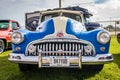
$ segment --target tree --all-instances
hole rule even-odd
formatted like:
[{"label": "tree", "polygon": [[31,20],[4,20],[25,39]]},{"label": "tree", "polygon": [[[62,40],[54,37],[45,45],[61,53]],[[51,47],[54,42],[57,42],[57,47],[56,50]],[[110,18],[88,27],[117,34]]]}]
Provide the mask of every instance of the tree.
[{"label": "tree", "polygon": [[111,31],[109,30],[114,30],[114,29],[113,25],[108,25],[108,26],[103,29],[105,29]]}]

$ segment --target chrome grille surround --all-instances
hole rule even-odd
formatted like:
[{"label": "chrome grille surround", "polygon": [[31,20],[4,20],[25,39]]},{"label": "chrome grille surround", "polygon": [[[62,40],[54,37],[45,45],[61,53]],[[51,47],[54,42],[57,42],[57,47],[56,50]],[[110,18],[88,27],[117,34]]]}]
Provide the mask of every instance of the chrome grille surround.
[{"label": "chrome grille surround", "polygon": [[[42,56],[78,56],[78,51],[81,50],[82,52],[81,51],[82,56],[94,56],[95,54],[95,50],[93,45],[89,42],[84,40],[69,38],[47,38],[49,39],[44,39],[32,41],[32,42],[28,44],[26,50],[25,55],[28,56],[38,56],[39,50],[41,50],[42,54]],[[30,45],[34,45],[36,48],[36,52],[32,53],[29,53],[28,49],[27,49]],[[92,46],[92,51],[90,53],[86,53],[84,49],[84,46],[87,46],[88,45]]]}]

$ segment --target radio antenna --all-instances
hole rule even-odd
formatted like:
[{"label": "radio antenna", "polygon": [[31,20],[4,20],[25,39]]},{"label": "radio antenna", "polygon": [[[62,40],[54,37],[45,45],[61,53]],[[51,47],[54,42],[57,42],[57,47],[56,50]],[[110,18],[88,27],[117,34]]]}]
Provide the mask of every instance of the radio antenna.
[{"label": "radio antenna", "polygon": [[59,0],[59,8],[61,8],[61,0]]}]

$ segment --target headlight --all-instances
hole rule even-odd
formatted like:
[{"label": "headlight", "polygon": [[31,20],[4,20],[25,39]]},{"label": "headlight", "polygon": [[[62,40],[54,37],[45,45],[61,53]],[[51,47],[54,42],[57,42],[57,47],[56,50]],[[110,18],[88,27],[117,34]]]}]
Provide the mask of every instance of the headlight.
[{"label": "headlight", "polygon": [[110,40],[110,34],[106,31],[100,31],[97,36],[97,39],[99,43],[104,44],[108,43]]},{"label": "headlight", "polygon": [[15,44],[19,44],[19,43],[23,42],[24,38],[22,34],[19,32],[14,32],[11,36],[11,42]]}]

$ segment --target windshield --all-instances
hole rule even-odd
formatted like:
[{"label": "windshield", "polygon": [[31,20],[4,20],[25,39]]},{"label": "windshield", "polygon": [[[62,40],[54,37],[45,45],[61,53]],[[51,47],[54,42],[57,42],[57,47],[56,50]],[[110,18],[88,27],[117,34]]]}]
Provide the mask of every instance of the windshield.
[{"label": "windshield", "polygon": [[53,13],[49,14],[46,14],[42,16],[41,21],[42,22],[52,18],[55,17],[59,16],[59,14],[57,13]]},{"label": "windshield", "polygon": [[78,21],[82,22],[81,16],[77,14],[70,13],[66,13],[62,12],[64,13],[52,13],[43,15],[41,19],[41,22],[45,21],[54,17],[60,16],[64,16]]},{"label": "windshield", "polygon": [[8,27],[8,23],[9,25],[8,21],[0,21],[0,30],[6,30]]}]

